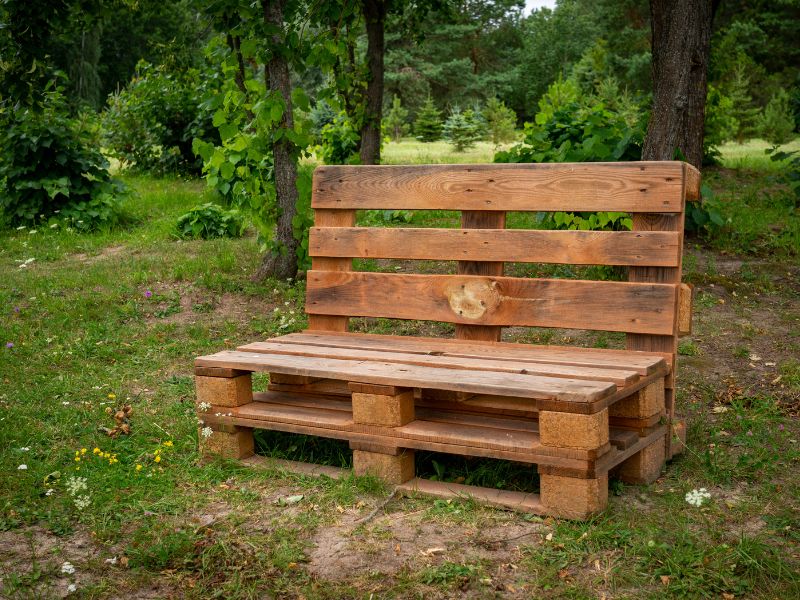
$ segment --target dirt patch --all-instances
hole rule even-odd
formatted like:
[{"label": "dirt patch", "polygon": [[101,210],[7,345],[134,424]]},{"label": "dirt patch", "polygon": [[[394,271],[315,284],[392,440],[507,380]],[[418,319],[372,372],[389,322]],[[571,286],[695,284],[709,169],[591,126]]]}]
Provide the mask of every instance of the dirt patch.
[{"label": "dirt patch", "polygon": [[125,250],[125,246],[111,246],[103,248],[97,255],[91,255],[84,253],[78,253],[71,256],[71,258],[85,264],[93,264],[120,255]]}]

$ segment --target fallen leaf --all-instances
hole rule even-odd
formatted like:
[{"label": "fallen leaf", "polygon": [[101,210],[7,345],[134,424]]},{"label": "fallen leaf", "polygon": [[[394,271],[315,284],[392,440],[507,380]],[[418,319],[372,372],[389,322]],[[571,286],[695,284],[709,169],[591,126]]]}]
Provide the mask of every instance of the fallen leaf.
[{"label": "fallen leaf", "polygon": [[735,599],[735,595],[730,593],[723,592],[722,595],[723,599],[726,600],[733,600]]},{"label": "fallen leaf", "polygon": [[551,532],[545,536],[545,539],[548,541],[552,541],[553,537],[553,533]]},{"label": "fallen leaf", "polygon": [[434,547],[421,551],[421,555],[429,557],[445,553],[446,549],[439,547]]},{"label": "fallen leaf", "polygon": [[728,411],[728,407],[719,405],[712,408],[712,412],[716,414],[724,413]]},{"label": "fallen leaf", "polygon": [[303,500],[304,496],[302,495],[293,495],[291,496],[287,496],[279,498],[275,501],[275,504],[282,506],[294,504],[299,502]]},{"label": "fallen leaf", "polygon": [[755,362],[763,360],[762,359],[759,355],[755,354],[750,354],[749,359],[750,360]]},{"label": "fallen leaf", "polygon": [[564,579],[568,577],[569,575],[569,570],[567,569],[562,569],[558,571],[558,575],[560,579]]},{"label": "fallen leaf", "polygon": [[660,578],[662,585],[666,586],[669,585],[670,581],[670,576],[662,575],[661,574]]}]

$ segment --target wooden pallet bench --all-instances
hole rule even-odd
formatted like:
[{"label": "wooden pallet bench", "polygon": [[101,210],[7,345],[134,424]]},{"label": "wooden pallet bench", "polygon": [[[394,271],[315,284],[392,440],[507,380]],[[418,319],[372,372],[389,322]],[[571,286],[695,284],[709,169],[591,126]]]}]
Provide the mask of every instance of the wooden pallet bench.
[{"label": "wooden pallet bench", "polygon": [[[685,202],[699,196],[699,172],[682,162],[527,165],[327,166],[315,169],[312,199],[316,222],[309,237],[312,268],[306,276],[309,329],[196,359],[196,384],[200,418],[214,433],[200,440],[205,453],[243,459],[254,454],[253,429],[266,429],[348,440],[356,474],[374,473],[405,492],[447,496],[470,494],[485,502],[548,515],[583,519],[606,508],[609,472],[629,483],[649,483],[657,478],[685,428],[674,416],[674,369],[678,335],[687,332],[691,321],[691,290],[680,282]],[[415,449],[501,459],[536,465],[540,480],[540,494],[505,492],[415,479]],[[633,231],[565,231],[505,229],[508,211],[615,211],[632,213]],[[627,349],[593,349],[500,342],[502,327],[542,327],[625,332]],[[461,210],[462,229],[356,227],[356,210]],[[505,263],[552,263],[628,267],[628,282],[505,277]],[[455,324],[455,339],[349,333],[349,316],[440,321]],[[456,261],[454,274],[353,272],[353,258]],[[267,391],[252,392],[252,372],[270,373]]]}]

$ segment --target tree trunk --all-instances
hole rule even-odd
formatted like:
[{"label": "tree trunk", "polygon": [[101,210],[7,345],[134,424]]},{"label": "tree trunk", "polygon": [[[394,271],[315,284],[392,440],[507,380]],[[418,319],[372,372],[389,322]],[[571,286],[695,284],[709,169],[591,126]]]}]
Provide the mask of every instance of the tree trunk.
[{"label": "tree trunk", "polygon": [[720,0],[650,0],[652,39],[652,69],[654,101],[642,155],[642,160],[673,160],[678,149],[686,161],[698,168],[702,166],[705,110],[707,87],[707,72],[713,16]]},{"label": "tree trunk", "polygon": [[[298,195],[296,184],[297,174],[297,166],[291,142],[283,138],[273,144],[274,175],[278,213],[275,236],[276,247],[265,255],[256,277],[259,279],[271,276],[282,278],[296,277],[298,267],[297,260],[297,242],[293,235],[292,221],[295,214]],[[293,128],[293,117],[291,99],[291,87],[288,62],[285,57],[274,51],[266,67],[270,92],[279,91],[286,106],[279,127],[289,129]],[[265,23],[283,29],[283,0],[262,0]],[[278,48],[282,45],[282,35],[274,34],[271,41],[273,47]]]},{"label": "tree trunk", "polygon": [[366,23],[367,39],[367,53],[368,79],[366,92],[365,113],[361,131],[361,140],[360,159],[362,164],[378,164],[380,160],[382,110],[384,86],[384,25],[386,13],[386,5],[385,0],[363,0],[363,11]]}]

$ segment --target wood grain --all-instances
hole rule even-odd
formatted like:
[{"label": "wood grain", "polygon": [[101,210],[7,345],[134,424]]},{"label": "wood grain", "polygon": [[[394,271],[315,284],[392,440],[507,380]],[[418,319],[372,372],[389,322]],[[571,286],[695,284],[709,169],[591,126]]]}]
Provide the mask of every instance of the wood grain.
[{"label": "wood grain", "polygon": [[614,394],[618,388],[611,382],[589,381],[557,377],[547,377],[483,371],[478,372],[374,361],[346,360],[248,352],[224,351],[216,354],[197,358],[195,362],[196,366],[205,366],[239,368],[251,371],[262,371],[364,382],[409,387],[431,387],[448,390],[515,396],[527,398],[556,399],[568,402],[589,403]]},{"label": "wood grain", "polygon": [[[504,230],[505,224],[506,212],[476,211],[462,211],[462,231],[489,229],[494,230]],[[492,276],[502,276],[504,272],[504,263],[496,261],[486,261],[483,257],[471,256],[469,261],[462,260],[458,262],[457,273],[461,275]],[[502,328],[498,326],[493,326],[470,324],[456,324],[455,335],[456,339],[490,341],[496,342],[501,340]]]},{"label": "wood grain", "polygon": [[[554,376],[597,381],[609,381],[618,386],[625,386],[633,384],[640,378],[636,371],[628,369],[604,368],[495,359],[488,357],[476,358],[418,353],[396,352],[282,343],[276,339],[264,342],[258,342],[238,347],[239,351],[327,358],[368,361],[377,361],[477,371],[490,371],[549,376]],[[391,395],[392,388],[382,388],[387,391],[370,389],[365,391],[359,383],[358,389],[354,389],[354,385],[349,386],[353,392]],[[274,383],[310,383],[312,381],[285,381],[278,380]]]},{"label": "wood grain", "polygon": [[684,170],[681,162],[637,162],[628,163],[493,164],[479,165],[359,166],[320,166],[315,169],[312,202],[312,208],[399,209],[436,209],[490,211],[606,211],[674,213],[682,210],[684,187]]},{"label": "wood grain", "polygon": [[306,309],[309,314],[342,315],[445,321],[455,323],[479,325],[558,327],[668,335],[673,332],[677,307],[677,285],[637,285],[625,282],[597,282],[570,280],[440,275],[419,275],[372,273],[342,273],[319,271],[308,271]]},{"label": "wood grain", "polygon": [[[309,253],[315,257],[347,257],[424,260],[474,260],[589,265],[657,266],[677,266],[680,254],[679,233],[673,232],[509,230],[499,229],[354,228],[336,228],[314,227],[310,230]],[[503,275],[499,273],[473,273],[474,274]]]},{"label": "wood grain", "polygon": [[[351,227],[355,224],[355,210],[338,210],[316,209],[315,214],[315,224],[320,227],[330,228]],[[316,314],[308,317],[309,329],[342,332],[348,329],[349,319],[345,316],[333,316]],[[352,259],[347,257],[312,257],[312,269],[341,272],[352,270]]]},{"label": "wood grain", "polygon": [[275,338],[271,341],[287,344],[317,345],[328,347],[371,350],[473,358],[524,361],[548,364],[558,364],[630,370],[636,371],[641,375],[651,375],[666,368],[665,361],[661,354],[622,350],[538,345],[507,342],[497,343],[473,343],[466,341],[438,338],[353,333],[306,332],[294,333]]}]

